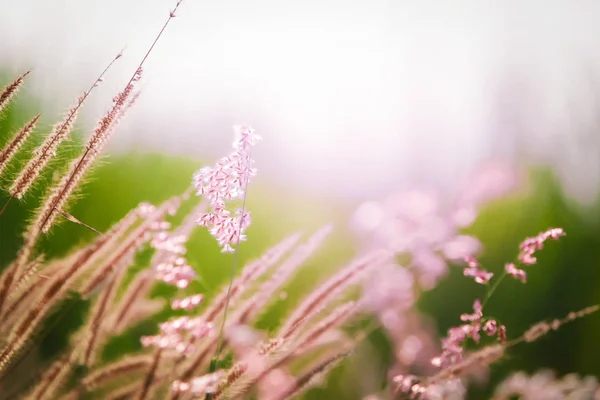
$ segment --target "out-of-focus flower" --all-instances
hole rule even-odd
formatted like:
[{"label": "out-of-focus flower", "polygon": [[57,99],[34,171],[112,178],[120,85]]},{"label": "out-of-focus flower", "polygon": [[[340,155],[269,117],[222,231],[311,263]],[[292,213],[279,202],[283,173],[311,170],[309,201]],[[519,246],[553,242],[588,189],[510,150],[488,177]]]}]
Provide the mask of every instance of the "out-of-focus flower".
[{"label": "out-of-focus flower", "polygon": [[516,267],[513,263],[507,263],[505,266],[505,272],[510,275],[517,279],[521,280],[524,283],[526,283],[526,275],[525,271],[517,268]]},{"label": "out-of-focus flower", "polygon": [[493,273],[482,270],[479,268],[479,264],[472,256],[465,257],[465,262],[467,263],[467,267],[463,271],[463,275],[466,276],[473,277],[475,281],[480,284],[485,284],[493,277]]},{"label": "out-of-focus flower", "polygon": [[475,300],[473,307],[474,313],[472,314],[462,314],[460,317],[461,321],[477,322],[481,320],[483,313],[481,302],[479,300]]},{"label": "out-of-focus flower", "polygon": [[204,297],[200,294],[196,294],[191,296],[180,299],[176,299],[171,302],[171,308],[174,310],[179,309],[183,309],[189,311],[200,304]]},{"label": "out-of-focus flower", "polygon": [[[520,180],[516,170],[503,163],[489,163],[480,167],[468,179],[453,201],[442,203],[442,196],[431,190],[411,190],[394,192],[380,202],[371,200],[359,206],[354,216],[353,222],[358,231],[364,235],[363,240],[371,247],[386,247],[397,253],[405,253],[411,255],[412,262],[408,266],[414,268],[418,284],[425,290],[435,287],[439,278],[445,274],[447,269],[447,261],[454,262],[459,261],[480,251],[480,242],[474,237],[460,234],[459,229],[470,226],[477,216],[477,209],[485,202],[502,195],[515,188]],[[485,283],[491,278],[491,274],[479,270],[471,269],[466,272],[480,283]]]},{"label": "out-of-focus flower", "polygon": [[364,308],[376,314],[389,309],[399,312],[409,309],[412,305],[414,300],[413,290],[413,284],[414,280],[411,274],[404,267],[389,264],[378,269],[377,273],[372,274],[365,282],[363,286],[363,296],[360,302]]},{"label": "out-of-focus flower", "polygon": [[155,273],[155,278],[169,284],[174,285],[181,289],[186,288],[189,284],[190,281],[197,277],[193,269],[184,258],[178,257],[171,261],[158,264],[154,267]]},{"label": "out-of-focus flower", "polygon": [[523,372],[514,373],[501,383],[496,389],[493,400],[505,400],[519,397],[518,398],[524,400],[540,400],[585,399],[596,399],[600,397],[600,387],[596,378],[592,376],[581,378],[573,373],[560,378],[556,377],[554,373],[550,371],[540,371],[530,376]]},{"label": "out-of-focus flower", "polygon": [[537,260],[534,256],[535,252],[543,248],[543,244],[546,240],[550,239],[557,240],[561,236],[565,235],[564,231],[560,228],[552,228],[540,233],[536,236],[527,238],[520,244],[520,253],[518,257],[520,262],[527,265],[531,265],[536,264]]}]

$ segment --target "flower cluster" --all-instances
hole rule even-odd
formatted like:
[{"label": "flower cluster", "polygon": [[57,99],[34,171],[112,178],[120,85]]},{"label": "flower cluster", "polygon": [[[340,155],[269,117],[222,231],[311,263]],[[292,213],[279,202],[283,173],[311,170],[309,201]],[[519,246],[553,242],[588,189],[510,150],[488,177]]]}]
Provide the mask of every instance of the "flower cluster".
[{"label": "flower cluster", "polygon": [[540,233],[534,237],[527,238],[521,243],[520,248],[520,252],[518,258],[521,263],[527,265],[531,265],[536,264],[537,260],[534,256],[535,252],[543,248],[543,244],[546,240],[551,239],[556,240],[560,237],[565,235],[564,231],[560,228],[552,228]]},{"label": "flower cluster", "polygon": [[469,338],[478,343],[480,342],[480,333],[482,332],[488,336],[492,336],[496,335],[500,343],[505,342],[506,336],[506,329],[504,325],[499,325],[496,320],[484,318],[482,305],[479,300],[475,300],[472,314],[462,314],[460,318],[465,324],[457,327],[453,327],[449,329],[446,337],[442,341],[442,354],[432,359],[432,365],[438,367],[442,367],[456,363],[463,359],[463,344],[465,340]]},{"label": "flower cluster", "polygon": [[475,258],[469,256],[465,257],[466,264],[467,262],[467,266],[463,271],[463,275],[466,276],[473,277],[475,281],[480,284],[486,284],[493,277],[493,273],[481,270],[478,262]]},{"label": "flower cluster", "polygon": [[193,269],[187,262],[185,258],[181,257],[174,258],[176,259],[165,262],[159,264],[154,267],[155,274],[155,278],[169,284],[177,286],[180,290],[186,288],[191,280],[193,280],[197,276]]},{"label": "flower cluster", "polygon": [[194,346],[190,343],[190,339],[198,340],[208,336],[212,331],[212,323],[207,323],[199,317],[189,318],[191,317],[183,316],[159,324],[160,332],[158,335],[150,336],[141,336],[141,342],[143,347],[155,346],[162,349],[171,349],[176,351],[181,354],[189,354],[195,350]]},{"label": "flower cluster", "polygon": [[229,155],[220,159],[213,167],[203,167],[194,174],[193,183],[197,191],[197,195],[205,197],[210,202],[211,210],[198,216],[197,224],[208,228],[210,233],[218,242],[222,248],[222,252],[232,252],[234,245],[246,239],[244,233],[250,222],[250,214],[243,209],[236,209],[233,213],[225,208],[227,202],[238,199],[243,199],[246,188],[251,178],[256,175],[256,169],[252,167],[253,161],[250,155],[251,147],[257,143],[260,137],[254,134],[254,130],[249,127],[239,126],[235,128],[237,137],[233,144],[234,151]]},{"label": "flower cluster", "polygon": [[187,311],[191,310],[197,306],[202,302],[203,298],[202,294],[196,294],[191,296],[180,299],[176,299],[171,302],[171,307],[173,310],[182,309]]},{"label": "flower cluster", "polygon": [[[515,169],[503,164],[491,163],[482,166],[469,178],[450,204],[441,200],[447,197],[429,190],[409,190],[392,193],[382,201],[369,201],[362,204],[356,211],[354,218],[354,224],[360,233],[370,236],[371,245],[375,247],[384,246],[400,254],[407,254],[411,256],[410,266],[415,272],[418,283],[423,290],[432,289],[447,270],[447,263],[459,262],[476,254],[480,249],[480,243],[477,238],[459,233],[461,229],[470,226],[477,216],[477,210],[480,205],[515,188],[519,182]],[[485,273],[476,274],[482,280],[490,280]]]},{"label": "flower cluster", "polygon": [[447,270],[447,261],[459,261],[476,253],[480,247],[480,243],[476,238],[458,233],[459,224],[442,208],[438,196],[426,191],[413,190],[405,192],[394,193],[382,202],[368,202],[360,206],[355,215],[355,221],[361,231],[366,232],[372,229],[373,245],[377,247],[384,246],[399,254],[403,253],[410,254],[411,258],[410,266],[414,269],[419,285],[426,290],[434,287]]},{"label": "flower cluster", "polygon": [[[410,394],[411,398],[418,398],[422,399],[437,398],[431,391],[435,388],[441,390],[440,384],[461,382],[455,378],[460,374],[464,374],[470,366],[476,364],[481,366],[488,365],[500,354],[507,345],[506,336],[506,327],[495,320],[484,316],[484,305],[478,298],[473,305],[473,312],[463,314],[459,317],[464,324],[449,329],[445,338],[441,340],[442,353],[431,359],[431,364],[441,370],[429,380],[428,384],[423,384],[424,380],[413,375],[397,374],[392,379],[398,392]],[[525,239],[520,246],[518,258],[519,262],[526,265],[530,265],[536,262],[534,255],[535,251],[541,249],[545,241],[549,239],[557,239],[565,234],[561,228],[551,228],[534,237]],[[547,332],[551,329],[556,329],[564,323],[578,317],[579,313],[571,313],[565,320],[556,320],[551,324],[542,323],[534,325],[531,329],[524,333],[521,339],[527,342],[533,341]],[[473,277],[477,283],[486,284],[493,278],[493,274],[481,269],[476,259],[471,256],[466,256],[464,260],[467,264],[462,274]],[[495,336],[499,344],[485,347],[469,355],[465,355],[464,345],[466,340],[470,339],[479,345],[482,333],[487,336]],[[514,263],[506,263],[505,268],[505,274],[496,279],[495,284],[489,288],[485,299],[490,298],[498,284],[504,276],[509,275],[526,283],[526,275],[524,271],[516,267]],[[522,378],[499,388],[502,396],[519,394],[526,395],[521,389],[526,388],[526,379]],[[581,311],[580,315],[585,315],[585,311]],[[543,396],[531,398],[548,398]],[[463,398],[461,394],[458,398]]]}]

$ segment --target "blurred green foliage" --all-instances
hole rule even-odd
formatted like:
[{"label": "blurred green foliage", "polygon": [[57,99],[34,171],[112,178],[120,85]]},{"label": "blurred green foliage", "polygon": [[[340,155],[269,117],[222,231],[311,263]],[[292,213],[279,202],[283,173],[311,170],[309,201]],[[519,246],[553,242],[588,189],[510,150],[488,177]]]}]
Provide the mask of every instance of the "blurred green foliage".
[{"label": "blurred green foliage", "polygon": [[[550,227],[563,227],[568,236],[549,244],[539,253],[538,264],[527,269],[528,284],[506,278],[489,304],[489,312],[507,325],[509,338],[517,336],[538,320],[561,317],[572,311],[600,302],[600,206],[583,208],[570,201],[549,170],[532,170],[529,192],[496,201],[483,209],[477,221],[468,231],[483,242],[485,250],[480,260],[486,269],[500,273],[505,263],[514,260],[522,239]],[[334,233],[286,287],[287,299],[275,301],[256,324],[268,331],[276,328],[281,316],[319,281],[335,269],[351,259],[354,252],[347,219],[354,205],[339,201],[308,198],[300,192],[283,191],[259,179],[249,189],[248,208],[252,212],[253,222],[248,231],[248,241],[240,246],[237,269],[285,236],[300,230],[308,234],[326,223],[334,223]],[[148,201],[156,204],[184,191],[190,183],[190,177],[200,162],[157,154],[131,152],[123,155],[104,158],[81,190],[81,196],[70,206],[70,212],[79,219],[101,231],[107,229],[141,201]],[[533,371],[542,368],[551,368],[561,374],[572,372],[600,376],[600,315],[592,315],[567,325],[532,344],[521,345],[510,350],[507,358],[491,368],[491,382],[496,383],[512,370]],[[381,331],[374,331],[343,366],[334,370],[327,384],[308,393],[306,399],[360,399],[385,381],[390,347]],[[15,255],[21,242],[21,233],[48,184],[82,146],[77,134],[75,139],[61,147],[60,155],[35,189],[20,203],[15,201],[0,218],[0,269],[5,267]],[[470,312],[474,298],[483,296],[484,288],[463,277],[459,268],[451,268],[449,276],[436,288],[420,297],[419,307],[436,321],[439,334],[458,324],[460,313]],[[188,243],[188,258],[200,276],[186,291],[205,293],[208,299],[226,284],[234,257],[221,254],[215,241],[203,229],[196,229]],[[39,355],[43,359],[53,356],[67,345],[68,334],[81,324],[89,305],[73,294],[49,320],[40,337]],[[60,257],[76,246],[90,241],[96,233],[64,220],[38,247],[49,258]],[[139,336],[157,331],[156,323],[170,315],[166,307],[158,316],[138,324],[108,344],[103,354],[105,360],[113,359],[126,352],[140,349]],[[0,145],[33,114],[31,105],[23,106],[18,102],[0,117]],[[0,206],[8,200],[6,185],[34,144],[29,144],[0,180]],[[147,251],[140,254],[131,270],[131,275],[148,265],[149,255]],[[169,297],[174,291],[158,284],[152,295],[156,297]],[[488,389],[473,387],[470,398],[489,398],[489,385]],[[46,133],[53,120],[38,125],[36,141]]]}]

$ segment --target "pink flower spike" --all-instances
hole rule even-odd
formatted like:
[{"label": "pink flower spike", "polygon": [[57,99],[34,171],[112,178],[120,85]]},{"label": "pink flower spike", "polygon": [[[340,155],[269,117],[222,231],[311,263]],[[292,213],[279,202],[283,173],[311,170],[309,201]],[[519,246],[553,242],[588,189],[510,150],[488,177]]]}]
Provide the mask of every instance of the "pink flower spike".
[{"label": "pink flower spike", "polygon": [[465,258],[464,256],[464,261],[467,263],[468,267],[473,268],[478,268],[479,264],[477,260],[474,257],[470,256],[466,256]]},{"label": "pink flower spike", "polygon": [[486,284],[493,276],[493,273],[484,271],[477,268],[465,268],[463,271],[463,275],[473,277],[476,283],[482,284]]},{"label": "pink flower spike", "polygon": [[474,322],[478,321],[482,318],[483,314],[482,306],[480,301],[479,300],[475,300],[473,307],[474,313],[472,314],[462,314],[459,318],[463,321],[467,321]]},{"label": "pink flower spike", "polygon": [[483,331],[489,336],[492,336],[496,334],[497,328],[497,322],[494,320],[490,320],[486,321],[483,327]]},{"label": "pink flower spike", "polygon": [[235,200],[243,199],[245,190],[251,178],[256,175],[256,169],[252,167],[253,161],[250,155],[251,147],[257,143],[260,137],[254,134],[254,130],[246,126],[234,127],[236,138],[233,144],[234,151],[229,155],[220,159],[214,166],[201,168],[193,176],[193,183],[199,196],[203,196],[209,201],[212,211],[199,215],[197,221],[198,225],[207,227],[210,233],[217,241],[221,247],[223,253],[234,252],[233,246],[239,242],[245,240],[244,232],[250,224],[250,215],[245,210],[237,209],[232,217],[229,210],[225,209],[226,203]]},{"label": "pink flower spike", "polygon": [[526,275],[525,271],[517,268],[516,267],[513,263],[508,263],[505,265],[505,269],[506,273],[514,277],[515,278],[520,280],[524,283],[526,283]]},{"label": "pink flower spike", "polygon": [[564,236],[565,234],[562,228],[552,228],[540,233],[536,236],[527,238],[519,245],[520,250],[519,257],[518,255],[519,260],[522,264],[531,265],[535,264],[538,260],[534,257],[534,253],[538,250],[542,249],[544,242],[549,239],[557,240],[560,236]]},{"label": "pink flower spike", "polygon": [[172,301],[171,306],[173,310],[179,309],[183,309],[189,311],[201,303],[203,297],[201,294],[197,294],[181,299],[176,299]]}]

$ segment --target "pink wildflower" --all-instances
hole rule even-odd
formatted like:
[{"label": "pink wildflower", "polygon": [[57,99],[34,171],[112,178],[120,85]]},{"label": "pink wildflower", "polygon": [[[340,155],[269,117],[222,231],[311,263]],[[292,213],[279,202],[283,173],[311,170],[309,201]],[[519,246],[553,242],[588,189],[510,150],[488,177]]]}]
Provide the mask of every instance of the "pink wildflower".
[{"label": "pink wildflower", "polygon": [[494,320],[490,320],[486,321],[483,327],[483,331],[489,336],[491,336],[495,334],[497,330],[497,322]]},{"label": "pink wildflower", "polygon": [[171,308],[174,310],[179,309],[183,309],[189,311],[195,307],[200,304],[204,297],[200,294],[196,294],[191,296],[180,299],[176,299],[171,302]]},{"label": "pink wildflower", "polygon": [[473,277],[475,281],[476,282],[480,284],[485,284],[493,277],[493,273],[484,271],[477,268],[473,268],[469,267],[470,268],[465,268],[463,271],[463,275]]},{"label": "pink wildflower", "polygon": [[237,209],[232,217],[230,210],[225,209],[226,202],[238,199],[243,199],[245,190],[251,178],[256,175],[256,169],[252,168],[253,161],[250,156],[250,148],[257,143],[260,137],[254,134],[252,127],[235,127],[237,137],[233,144],[234,151],[229,155],[220,159],[213,167],[203,167],[196,172],[193,177],[193,182],[199,196],[207,198],[211,206],[211,212],[200,214],[197,221],[198,225],[207,227],[210,233],[218,242],[222,248],[222,252],[230,252],[234,250],[232,246],[246,238],[244,233],[250,222],[249,213],[241,209]]},{"label": "pink wildflower", "polygon": [[552,228],[540,233],[536,236],[527,238],[521,243],[520,248],[519,261],[524,264],[529,265],[534,265],[538,260],[534,257],[534,253],[538,250],[542,249],[544,242],[549,239],[557,240],[561,236],[565,235],[564,231],[560,228]]},{"label": "pink wildflower", "polygon": [[174,285],[181,289],[186,288],[191,280],[195,278],[196,274],[191,266],[187,264],[186,260],[183,258],[177,258],[173,260],[174,261],[161,263],[154,267],[156,279],[161,280],[166,283]]},{"label": "pink wildflower", "polygon": [[463,260],[467,263],[467,267],[463,271],[463,275],[473,277],[476,282],[480,284],[485,284],[493,277],[493,273],[492,273],[479,269],[479,263],[474,257],[470,256],[466,256]]},{"label": "pink wildflower", "polygon": [[462,314],[460,317],[461,321],[465,321],[476,322],[480,321],[483,315],[483,312],[481,303],[479,300],[475,300],[473,307],[474,313],[472,314]]},{"label": "pink wildflower", "polygon": [[168,231],[162,231],[155,235],[151,243],[152,247],[159,251],[165,251],[176,254],[185,254],[185,247],[183,246],[187,239],[187,237],[182,235],[180,236],[174,236],[170,235]]},{"label": "pink wildflower", "polygon": [[505,269],[506,273],[514,277],[515,278],[520,280],[524,283],[526,283],[526,275],[525,271],[517,268],[516,267],[513,263],[508,263],[505,265]]},{"label": "pink wildflower", "polygon": [[192,318],[183,316],[159,324],[160,333],[153,336],[142,336],[141,343],[143,347],[147,347],[154,346],[163,349],[170,349],[182,354],[189,354],[195,350],[189,339],[201,339],[209,335],[212,331],[212,324],[206,322],[199,317]]}]

